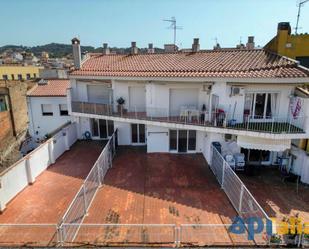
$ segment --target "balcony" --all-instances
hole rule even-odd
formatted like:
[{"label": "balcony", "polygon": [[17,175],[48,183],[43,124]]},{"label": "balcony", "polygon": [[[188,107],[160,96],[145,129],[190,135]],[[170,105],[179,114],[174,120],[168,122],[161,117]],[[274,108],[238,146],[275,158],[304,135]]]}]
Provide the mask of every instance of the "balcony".
[{"label": "balcony", "polygon": [[71,104],[73,113],[81,113],[98,115],[122,118],[126,119],[141,120],[189,125],[208,127],[221,128],[233,130],[260,132],[272,134],[305,134],[304,130],[306,118],[305,116],[299,116],[295,117],[291,116],[279,116],[265,117],[245,115],[233,115],[221,112],[212,112],[193,110],[170,110],[166,108],[134,108],[128,109],[115,105],[103,104],[84,102],[72,101]]}]

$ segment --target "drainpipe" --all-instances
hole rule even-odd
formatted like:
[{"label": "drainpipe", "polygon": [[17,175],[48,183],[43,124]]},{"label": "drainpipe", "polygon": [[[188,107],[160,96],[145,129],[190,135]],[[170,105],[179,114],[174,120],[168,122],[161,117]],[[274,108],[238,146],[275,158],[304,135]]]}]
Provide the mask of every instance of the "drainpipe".
[{"label": "drainpipe", "polygon": [[15,137],[17,136],[15,123],[14,116],[12,108],[12,105],[10,93],[10,89],[11,88],[7,87],[8,93],[8,102],[10,103],[8,103],[10,115],[11,122],[12,126],[13,134]]}]

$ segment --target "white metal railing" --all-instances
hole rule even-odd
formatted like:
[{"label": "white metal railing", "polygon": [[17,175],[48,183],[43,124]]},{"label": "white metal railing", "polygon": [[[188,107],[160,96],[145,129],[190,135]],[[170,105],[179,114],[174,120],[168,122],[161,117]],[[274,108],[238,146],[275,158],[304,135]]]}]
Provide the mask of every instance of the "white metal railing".
[{"label": "white metal railing", "polygon": [[304,130],[306,122],[306,117],[302,115],[295,116],[289,115],[276,115],[264,116],[241,114],[233,114],[220,111],[216,111],[212,112],[196,110],[172,110],[167,108],[137,107],[127,107],[109,104],[104,104],[85,102],[71,101],[72,112],[92,114],[117,117],[164,122],[169,122],[193,125],[214,127],[232,129],[244,130],[260,132],[265,132],[274,134],[291,133],[304,133]]},{"label": "white metal railing", "polygon": [[53,247],[57,246],[59,239],[58,237],[57,226],[56,224],[42,224],[44,223],[36,224],[24,224],[20,223],[14,224],[8,224],[0,223],[0,247],[13,247],[11,246],[18,247]]},{"label": "white metal railing", "polygon": [[81,224],[65,224],[64,222],[63,226],[65,230],[71,230],[75,231],[78,230],[78,233],[73,241],[67,238],[63,240],[63,245],[67,246],[86,245],[84,244],[99,246],[123,244],[128,245],[163,244],[173,244],[177,241],[175,241],[176,224],[89,224],[85,223]]},{"label": "white metal railing", "polygon": [[261,233],[254,235],[254,240],[248,240],[248,230],[245,229],[244,233],[237,234],[230,231],[232,224],[181,224],[180,227],[179,240],[183,246],[190,245],[197,246],[195,245],[204,246],[249,246],[256,245],[260,246],[267,245],[269,242],[266,232],[266,226]]},{"label": "white metal railing", "polygon": [[254,217],[258,217],[264,220],[270,220],[267,214],[252,195],[245,185],[229,165],[225,160],[217,149],[213,145],[211,146],[212,154],[210,167],[217,179],[219,183],[231,202],[233,206],[239,215],[244,218]]},{"label": "white metal railing", "polygon": [[72,241],[74,240],[79,228],[78,226],[68,226],[63,224],[81,224],[95,196],[98,189],[103,182],[105,176],[108,170],[112,165],[112,160],[115,155],[115,140],[117,129],[110,138],[99,156],[97,160],[94,164],[84,182],[77,193],[61,220],[59,225],[60,237],[60,241]]}]

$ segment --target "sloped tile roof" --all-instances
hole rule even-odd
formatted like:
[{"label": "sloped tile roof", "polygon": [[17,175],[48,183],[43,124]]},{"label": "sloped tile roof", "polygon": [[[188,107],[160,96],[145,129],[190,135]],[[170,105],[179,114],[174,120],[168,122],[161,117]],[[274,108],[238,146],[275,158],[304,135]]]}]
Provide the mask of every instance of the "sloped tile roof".
[{"label": "sloped tile roof", "polygon": [[68,94],[66,92],[69,87],[70,83],[70,81],[66,79],[56,79],[54,80],[47,80],[47,84],[39,84],[30,90],[28,91],[27,96],[40,97],[64,97]]},{"label": "sloped tile roof", "polygon": [[285,58],[262,49],[250,50],[239,50],[215,50],[203,51],[195,53],[189,52],[165,53],[126,55],[112,54],[108,55],[98,54],[90,54],[88,59],[83,64],[81,69],[72,71],[70,75],[93,76],[120,77],[209,77],[250,78],[285,78],[308,77],[309,72],[298,67],[295,61]]}]

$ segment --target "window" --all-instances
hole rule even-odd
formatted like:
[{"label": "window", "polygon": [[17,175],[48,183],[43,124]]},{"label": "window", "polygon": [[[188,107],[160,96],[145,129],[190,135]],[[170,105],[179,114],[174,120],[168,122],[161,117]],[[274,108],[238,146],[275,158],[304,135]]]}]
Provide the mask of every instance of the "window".
[{"label": "window", "polygon": [[0,112],[3,112],[8,110],[7,100],[6,96],[2,95],[0,95]]},{"label": "window", "polygon": [[245,96],[244,114],[249,115],[255,119],[269,119],[276,115],[277,107],[277,105],[278,93],[247,93]]},{"label": "window", "polygon": [[22,79],[22,74],[18,74],[18,80],[22,80],[23,78]]},{"label": "window", "polygon": [[174,151],[184,153],[190,151],[188,152],[192,151],[191,152],[196,150],[196,131],[194,130],[170,130],[169,135],[170,147],[170,151]]},{"label": "window", "polygon": [[3,75],[3,80],[8,80],[8,75]]},{"label": "window", "polygon": [[13,74],[11,74],[11,79],[14,80],[15,80],[15,75]]},{"label": "window", "polygon": [[45,116],[53,116],[52,105],[50,104],[43,104],[41,105],[42,111],[42,115]]},{"label": "window", "polygon": [[91,119],[91,126],[92,136],[98,138],[102,139],[106,139],[113,134],[114,130],[114,125],[113,121],[100,119]]},{"label": "window", "polygon": [[31,75],[30,74],[26,74],[26,78],[28,81],[31,77]]},{"label": "window", "polygon": [[144,144],[146,142],[145,135],[145,125],[143,124],[131,124],[131,138],[132,144]]},{"label": "window", "polygon": [[66,104],[60,104],[59,107],[60,112],[60,116],[67,116],[68,115],[68,111],[67,106]]}]

